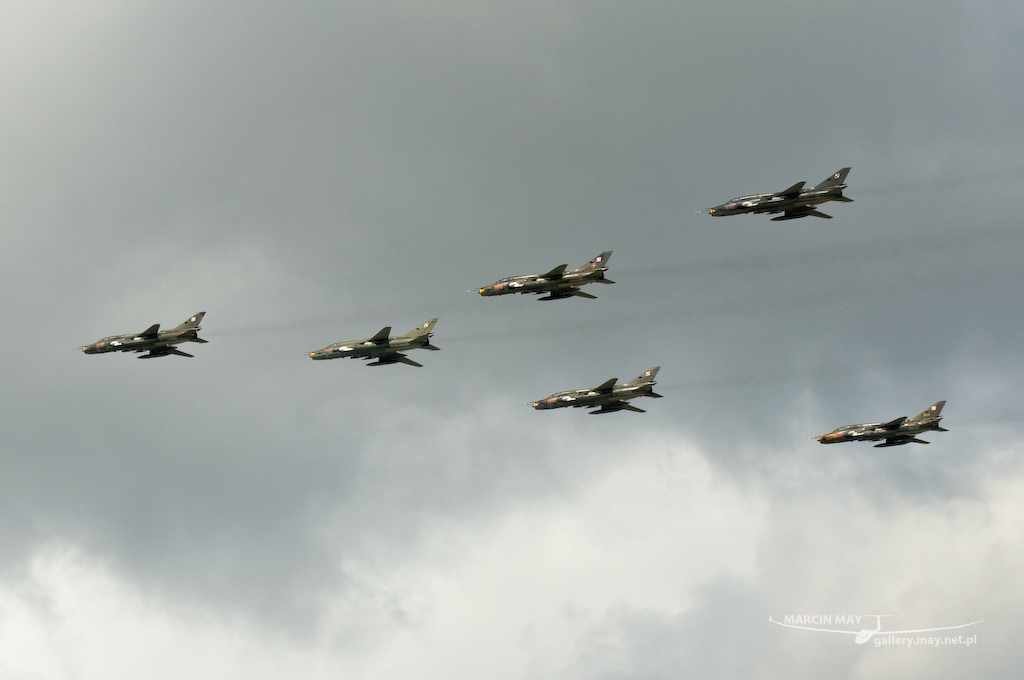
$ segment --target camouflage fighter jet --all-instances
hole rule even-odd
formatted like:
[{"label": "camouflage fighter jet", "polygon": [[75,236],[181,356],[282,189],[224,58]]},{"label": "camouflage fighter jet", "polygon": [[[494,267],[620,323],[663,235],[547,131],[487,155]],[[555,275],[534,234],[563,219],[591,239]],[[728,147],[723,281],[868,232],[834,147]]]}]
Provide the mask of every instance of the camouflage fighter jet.
[{"label": "camouflage fighter jet", "polygon": [[622,384],[616,384],[617,379],[613,378],[592,389],[577,389],[556,393],[545,399],[533,402],[532,407],[538,410],[552,409],[565,407],[586,408],[601,407],[589,414],[600,414],[626,410],[642,413],[645,411],[629,404],[628,400],[644,396],[658,398],[663,396],[653,392],[653,387],[656,383],[654,379],[661,366],[654,366],[632,381]]},{"label": "camouflage fighter jet", "polygon": [[423,366],[409,358],[401,352],[416,349],[439,350],[428,339],[433,336],[432,330],[438,320],[434,318],[422,324],[405,335],[390,337],[391,327],[385,327],[372,337],[363,340],[343,341],[308,354],[313,360],[324,360],[340,358],[348,358],[368,360],[375,359],[367,366],[377,366],[400,363],[418,367]]},{"label": "camouflage fighter jet", "polygon": [[186,342],[206,343],[207,341],[198,337],[199,325],[206,312],[200,312],[173,329],[161,331],[159,324],[155,324],[139,334],[129,334],[110,336],[90,345],[77,348],[87,354],[114,352],[149,352],[137,358],[143,359],[160,357],[172,354],[191,358],[194,356],[176,348],[175,345]]},{"label": "camouflage fighter jet", "polygon": [[780,192],[741,196],[706,211],[713,216],[725,216],[748,213],[784,213],[780,217],[771,218],[773,222],[813,216],[828,219],[832,217],[817,210],[816,206],[829,201],[852,202],[852,199],[843,196],[842,192],[846,187],[844,181],[851,168],[847,167],[838,171],[821,183],[808,189],[804,189],[805,182],[799,182]]},{"label": "camouflage fighter jet", "polygon": [[871,423],[851,425],[839,428],[830,433],[824,434],[817,438],[820,443],[827,444],[849,441],[876,441],[884,439],[885,441],[874,446],[879,448],[904,445],[910,443],[930,444],[930,442],[918,439],[915,435],[928,431],[946,432],[947,430],[938,425],[942,418],[940,414],[946,401],[937,402],[921,413],[913,418],[901,417],[885,423]]},{"label": "camouflage fighter jet", "polygon": [[563,264],[542,275],[531,274],[504,278],[489,286],[481,287],[478,292],[482,296],[494,296],[515,293],[547,294],[547,297],[538,298],[542,301],[556,300],[577,296],[596,300],[596,296],[584,292],[578,289],[588,283],[614,284],[614,282],[605,278],[606,265],[612,251],[605,251],[580,268],[566,271],[567,265]]}]

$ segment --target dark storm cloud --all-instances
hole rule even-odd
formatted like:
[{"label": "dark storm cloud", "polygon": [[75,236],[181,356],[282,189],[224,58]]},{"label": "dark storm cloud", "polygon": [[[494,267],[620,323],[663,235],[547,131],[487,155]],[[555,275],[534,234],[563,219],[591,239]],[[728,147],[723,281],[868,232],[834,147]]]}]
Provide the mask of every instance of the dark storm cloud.
[{"label": "dark storm cloud", "polygon": [[[1018,413],[1021,259],[1018,181],[1000,168],[1017,168],[1021,148],[1018,15],[997,4],[777,4],[754,9],[748,4],[409,4],[95,6],[8,17],[33,37],[7,43],[0,206],[3,221],[4,391],[3,560],[12,569],[45,540],[78,540],[145,585],[305,631],[324,592],[346,585],[345,558],[379,549],[401,564],[433,522],[499,519],[509,506],[561,493],[597,462],[551,449],[567,433],[598,445],[608,430],[650,428],[693,439],[716,468],[776,494],[783,469],[814,464],[793,441],[866,415],[903,414],[947,397],[949,418]],[[593,422],[532,413],[520,404],[556,390],[632,375],[658,362],[669,394],[643,418]],[[740,193],[817,181],[846,164],[853,203],[827,210],[835,219],[772,223],[765,217],[712,218],[692,212]],[[610,247],[612,280],[595,301],[484,300],[465,291],[507,275],[578,264]],[[935,444],[937,473],[914,475],[906,463],[872,464],[848,483],[937,499],[976,493],[952,481],[992,475],[991,457],[956,458],[965,440],[952,432]],[[398,332],[441,316],[426,367],[367,369],[357,362],[309,362],[301,353],[390,325]],[[129,356],[83,357],[70,349],[105,335],[176,323],[202,308],[209,340],[191,359],[138,362]]]}]

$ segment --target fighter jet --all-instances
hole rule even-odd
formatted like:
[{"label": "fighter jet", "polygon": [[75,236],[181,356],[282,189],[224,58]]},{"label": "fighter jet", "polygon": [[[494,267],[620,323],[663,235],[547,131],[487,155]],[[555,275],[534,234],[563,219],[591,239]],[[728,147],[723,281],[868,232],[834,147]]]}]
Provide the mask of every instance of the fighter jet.
[{"label": "fighter jet", "polygon": [[845,426],[818,437],[818,441],[823,444],[830,444],[848,441],[876,441],[884,439],[885,441],[874,446],[879,448],[904,445],[910,443],[930,444],[930,442],[918,439],[915,435],[928,431],[946,432],[947,430],[939,426],[941,419],[940,414],[946,401],[937,402],[921,413],[913,418],[901,417],[885,423],[870,423]]},{"label": "fighter jet", "polygon": [[611,378],[595,388],[570,390],[556,393],[545,399],[533,402],[532,407],[538,410],[552,409],[565,407],[586,408],[601,407],[597,410],[589,414],[601,414],[624,410],[642,413],[646,411],[629,404],[628,400],[644,396],[658,398],[662,396],[653,392],[653,387],[656,383],[654,379],[661,366],[654,366],[632,381],[622,384],[616,384],[617,378]]},{"label": "fighter jet", "polygon": [[409,358],[401,352],[416,349],[439,350],[428,339],[433,336],[432,330],[438,319],[434,318],[422,324],[405,335],[390,337],[391,327],[386,327],[370,338],[336,343],[320,350],[310,352],[309,356],[315,360],[324,360],[340,358],[348,358],[368,360],[375,359],[367,366],[378,366],[398,363],[402,363],[417,367],[423,366]]},{"label": "fighter jet", "polygon": [[851,168],[847,167],[841,169],[819,184],[808,189],[804,189],[805,182],[799,182],[780,192],[741,196],[708,210],[711,216],[726,216],[747,213],[784,213],[780,217],[771,218],[773,222],[813,216],[828,219],[832,217],[817,210],[816,206],[829,201],[852,202],[852,199],[843,196],[842,192],[846,187],[844,181]]},{"label": "fighter jet", "polygon": [[206,343],[207,341],[198,337],[199,325],[206,312],[200,312],[178,326],[170,330],[160,331],[160,324],[155,324],[139,334],[129,334],[110,336],[90,345],[77,348],[87,354],[114,352],[149,352],[137,358],[144,359],[166,356],[172,354],[191,358],[194,356],[176,348],[175,345],[186,342]]},{"label": "fighter jet", "polygon": [[567,264],[562,264],[543,275],[530,274],[504,278],[491,285],[479,288],[480,296],[494,296],[515,293],[547,294],[547,297],[538,298],[542,301],[556,300],[577,296],[596,300],[596,296],[584,292],[578,289],[588,283],[614,284],[614,282],[605,278],[606,265],[612,251],[605,251],[586,264],[576,269],[566,271]]}]

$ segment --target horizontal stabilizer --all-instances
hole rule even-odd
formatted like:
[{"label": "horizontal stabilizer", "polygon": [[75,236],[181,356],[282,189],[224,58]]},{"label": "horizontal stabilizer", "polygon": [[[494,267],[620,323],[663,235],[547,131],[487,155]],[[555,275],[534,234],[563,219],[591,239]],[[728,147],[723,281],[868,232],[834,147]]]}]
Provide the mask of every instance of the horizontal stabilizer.
[{"label": "horizontal stabilizer", "polygon": [[577,289],[573,289],[570,295],[582,297],[590,299],[597,299],[597,296],[587,293]]},{"label": "horizontal stabilizer", "polygon": [[780,196],[788,196],[799,195],[803,188],[806,182],[801,181],[786,189],[779,193]]},{"label": "horizontal stabilizer", "polygon": [[377,344],[380,344],[387,341],[389,337],[391,331],[391,327],[385,327],[376,334],[368,340]]},{"label": "horizontal stabilizer", "polygon": [[840,195],[833,198],[832,199],[832,200],[842,202],[853,202],[853,199]]},{"label": "horizontal stabilizer", "polygon": [[812,210],[807,213],[807,215],[814,216],[819,218],[828,219],[832,219],[832,216],[821,212],[817,210]]},{"label": "horizontal stabilizer", "polygon": [[200,338],[197,336],[193,338],[192,337],[191,341],[201,343],[205,343],[209,342],[204,339]]},{"label": "horizontal stabilizer", "polygon": [[644,396],[647,396],[655,398],[663,398],[663,395],[662,395],[652,392],[649,393]]},{"label": "horizontal stabilizer", "polygon": [[562,278],[563,275],[568,266],[567,264],[561,264],[545,274],[542,275],[541,278],[550,279],[555,279]]},{"label": "horizontal stabilizer", "polygon": [[157,336],[159,332],[160,324],[153,324],[152,326],[146,329],[146,330],[139,334],[139,337],[153,337]]},{"label": "horizontal stabilizer", "polygon": [[617,382],[617,378],[613,378],[606,381],[592,390],[596,392],[606,392],[611,391]]},{"label": "horizontal stabilizer", "polygon": [[615,282],[611,280],[604,278],[598,278],[600,279],[595,279],[593,282],[605,284],[614,284]]}]

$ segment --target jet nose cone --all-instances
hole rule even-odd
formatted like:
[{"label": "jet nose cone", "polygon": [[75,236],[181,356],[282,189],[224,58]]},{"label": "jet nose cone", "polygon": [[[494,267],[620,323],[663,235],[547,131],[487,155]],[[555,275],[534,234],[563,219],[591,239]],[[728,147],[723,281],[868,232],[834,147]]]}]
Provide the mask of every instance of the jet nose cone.
[{"label": "jet nose cone", "polygon": [[481,287],[480,289],[479,287],[479,294],[481,295],[485,295],[487,290],[485,287]]}]

